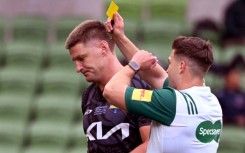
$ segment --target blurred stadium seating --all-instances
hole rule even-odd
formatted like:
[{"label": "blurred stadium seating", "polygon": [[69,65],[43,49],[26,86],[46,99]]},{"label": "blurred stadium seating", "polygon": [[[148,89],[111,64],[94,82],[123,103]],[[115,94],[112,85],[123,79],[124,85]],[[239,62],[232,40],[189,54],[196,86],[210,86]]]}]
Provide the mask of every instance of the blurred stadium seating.
[{"label": "blurred stadium seating", "polygon": [[66,16],[66,17],[59,18],[55,24],[56,36],[57,43],[63,43],[64,45],[64,41],[65,43],[67,37],[69,34],[73,29],[74,28],[79,24],[86,19],[85,17],[77,16],[78,17],[74,16],[69,16],[71,17]]},{"label": "blurred stadium seating", "polygon": [[48,52],[47,63],[49,64],[48,67],[51,68],[56,69],[60,69],[64,70],[65,68],[65,71],[69,70],[71,71],[75,70],[75,66],[71,59],[69,55],[69,51],[66,50],[64,46],[65,42],[65,40],[63,43],[55,44],[51,45]]},{"label": "blurred stadium seating", "polygon": [[11,93],[16,96],[19,95],[27,95],[31,96],[35,94],[36,86],[37,88],[38,79],[38,75],[37,70],[32,70],[34,71],[29,70],[25,70],[17,68],[9,68],[5,67],[7,68],[2,69],[0,73],[0,95],[5,94],[9,94]]},{"label": "blurred stadium seating", "polygon": [[221,140],[219,148],[218,153],[244,153],[245,151],[245,135],[244,128],[240,128],[233,126],[227,126],[229,125],[225,126],[224,125],[221,137]]},{"label": "blurred stadium seating", "polygon": [[[4,42],[4,26],[7,21],[0,17],[0,152],[7,153],[86,153],[86,137],[83,131],[81,107],[81,94],[88,84],[81,76],[75,72],[75,67],[69,56],[69,52],[64,48],[64,44],[67,37],[71,30],[86,18],[85,16],[64,16],[51,22],[45,16],[37,16],[27,15],[14,18],[11,22],[11,41]],[[120,7],[119,11],[124,18],[125,24],[125,32],[131,40],[137,44],[141,50],[142,49],[151,51],[163,61],[167,63],[168,56],[171,50],[171,44],[174,38],[179,35],[191,35],[191,28],[186,21],[187,0],[154,0],[150,1],[144,0],[114,0]],[[220,148],[218,153],[245,153],[245,140],[244,129],[235,127],[224,126],[224,130],[221,139]],[[237,46],[225,49],[224,53],[215,41],[214,46],[214,57],[216,62],[225,63],[233,58],[237,52],[245,55],[244,47],[237,48]],[[206,84],[210,86],[215,91],[221,88],[223,83],[219,76],[213,73],[209,73],[206,78]],[[208,39],[218,39],[218,36],[210,34],[203,36]],[[54,35],[55,41],[49,41],[50,32]],[[104,10],[106,10],[110,2],[106,0],[104,4]],[[245,87],[245,77],[243,77],[243,87]]]},{"label": "blurred stadium seating", "polygon": [[45,17],[39,16],[33,16],[27,15],[25,16],[18,16],[13,19],[11,24],[13,41],[30,42],[28,43],[35,42],[41,42],[45,43],[47,40],[49,27],[49,23],[47,19]]},{"label": "blurred stadium seating", "polygon": [[39,70],[42,66],[44,58],[45,51],[44,47],[42,43],[37,43],[38,41],[36,43],[27,41],[23,42],[18,42],[10,43],[6,44],[6,53],[5,66],[9,68],[11,67],[14,68],[24,69],[28,69],[28,72],[30,69],[35,70]]},{"label": "blurred stadium seating", "polygon": [[0,47],[1,45],[0,50],[0,69],[4,66],[5,62],[5,52],[4,37],[4,19],[0,17]]},{"label": "blurred stadium seating", "polygon": [[13,122],[15,121],[1,121],[0,128],[0,144],[1,152],[8,153],[19,153],[22,148],[22,143],[24,139],[25,135],[25,129],[27,128],[26,124],[27,123],[20,120],[21,121],[16,120],[18,121]]}]

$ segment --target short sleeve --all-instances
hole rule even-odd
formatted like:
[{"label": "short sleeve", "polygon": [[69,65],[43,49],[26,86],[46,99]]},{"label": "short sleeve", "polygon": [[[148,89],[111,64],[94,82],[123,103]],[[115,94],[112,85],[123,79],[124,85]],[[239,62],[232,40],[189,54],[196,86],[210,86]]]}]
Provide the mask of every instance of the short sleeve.
[{"label": "short sleeve", "polygon": [[176,97],[175,90],[169,87],[157,90],[152,90],[138,89],[131,87],[127,87],[125,97],[127,110],[131,113],[133,113],[141,115],[161,123],[165,125],[170,125],[174,119],[176,112]]}]

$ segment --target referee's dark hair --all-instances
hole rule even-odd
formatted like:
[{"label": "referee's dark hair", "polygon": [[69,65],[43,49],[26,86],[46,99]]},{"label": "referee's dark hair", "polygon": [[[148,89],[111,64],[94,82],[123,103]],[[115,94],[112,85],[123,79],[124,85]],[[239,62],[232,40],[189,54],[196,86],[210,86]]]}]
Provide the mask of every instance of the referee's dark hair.
[{"label": "referee's dark hair", "polygon": [[177,57],[187,58],[188,60],[193,62],[198,65],[198,68],[195,68],[196,73],[204,76],[206,74],[213,62],[213,51],[211,43],[200,38],[196,37],[192,37],[178,36],[174,41],[172,45],[172,49],[174,50],[174,54],[178,56]]}]

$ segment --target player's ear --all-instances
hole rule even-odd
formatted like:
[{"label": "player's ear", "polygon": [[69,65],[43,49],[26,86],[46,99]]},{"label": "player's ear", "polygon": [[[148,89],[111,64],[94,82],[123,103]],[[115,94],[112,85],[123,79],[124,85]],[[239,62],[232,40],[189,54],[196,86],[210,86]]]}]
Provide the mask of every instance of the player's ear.
[{"label": "player's ear", "polygon": [[100,42],[99,47],[100,47],[102,55],[104,55],[108,54],[109,50],[110,52],[109,45],[107,42],[108,41],[103,40],[101,41]]}]

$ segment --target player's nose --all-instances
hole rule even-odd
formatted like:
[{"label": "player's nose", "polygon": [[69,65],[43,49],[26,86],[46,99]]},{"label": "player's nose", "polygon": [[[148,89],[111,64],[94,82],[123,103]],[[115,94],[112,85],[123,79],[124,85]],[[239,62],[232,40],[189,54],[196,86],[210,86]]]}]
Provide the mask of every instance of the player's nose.
[{"label": "player's nose", "polygon": [[75,65],[76,65],[76,72],[79,73],[83,70],[84,67],[79,63],[77,61]]}]

